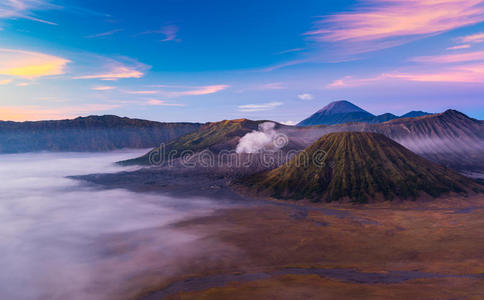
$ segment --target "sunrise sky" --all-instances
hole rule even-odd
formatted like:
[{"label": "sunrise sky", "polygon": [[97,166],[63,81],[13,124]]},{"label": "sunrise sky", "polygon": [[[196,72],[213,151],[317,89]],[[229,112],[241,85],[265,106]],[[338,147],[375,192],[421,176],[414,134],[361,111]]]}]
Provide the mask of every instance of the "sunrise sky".
[{"label": "sunrise sky", "polygon": [[360,1],[210,0],[117,1],[109,0],[1,0],[0,8],[0,120],[34,120],[67,118],[96,114],[110,114],[162,121],[215,121],[234,118],[269,119],[291,124],[305,118],[331,101],[345,99],[376,114],[387,112],[402,114],[412,110],[440,112],[448,108],[457,109],[475,118],[484,119],[484,0],[364,0]]}]

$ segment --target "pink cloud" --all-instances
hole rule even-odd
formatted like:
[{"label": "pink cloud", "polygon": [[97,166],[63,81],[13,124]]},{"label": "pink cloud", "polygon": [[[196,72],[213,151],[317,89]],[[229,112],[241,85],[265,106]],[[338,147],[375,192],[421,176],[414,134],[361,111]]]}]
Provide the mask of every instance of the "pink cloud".
[{"label": "pink cloud", "polygon": [[343,78],[336,80],[331,83],[327,85],[327,88],[341,88],[356,87],[370,84],[374,82],[386,79],[391,78],[391,74],[382,74],[374,77],[364,78],[355,78],[352,76],[346,76]]},{"label": "pink cloud", "polygon": [[286,89],[286,86],[281,82],[271,82],[273,83],[268,83],[260,85],[261,86],[256,87],[256,89],[263,90],[275,90]]},{"label": "pink cloud", "polygon": [[460,83],[484,83],[484,63],[478,64],[468,64],[442,68],[431,72],[425,71],[399,72],[384,73],[376,76],[364,78],[355,78],[351,76],[347,76],[341,79],[336,80],[329,84],[326,88],[349,88],[367,85],[387,80],[401,80],[423,82],[437,82]]},{"label": "pink cloud", "polygon": [[471,47],[472,46],[468,44],[464,44],[462,45],[458,45],[446,48],[448,49],[446,50],[454,50],[467,49]]},{"label": "pink cloud", "polygon": [[53,22],[37,18],[32,16],[32,12],[38,10],[42,10],[59,9],[60,7],[52,4],[47,0],[3,0],[0,4],[0,18],[7,18],[5,19],[14,18],[21,18],[30,20],[46,24],[53,25],[59,25]]},{"label": "pink cloud", "polygon": [[91,79],[110,80],[114,80],[130,78],[140,78],[144,76],[143,70],[148,67],[142,64],[137,64],[133,66],[128,66],[122,63],[113,61],[103,68],[108,69],[104,72],[96,73],[97,74],[92,74],[77,76],[73,77],[73,79]]},{"label": "pink cloud", "polygon": [[462,43],[479,43],[484,42],[484,33],[478,33],[476,34],[470,35],[462,37],[461,36],[458,40]]},{"label": "pink cloud", "polygon": [[159,91],[149,90],[141,90],[137,91],[126,91],[126,93],[131,94],[137,94],[144,95],[157,94],[158,92]]},{"label": "pink cloud", "polygon": [[90,88],[93,90],[99,91],[103,91],[116,89],[116,87],[112,86],[98,86]]},{"label": "pink cloud", "polygon": [[160,93],[168,97],[192,96],[206,95],[216,93],[220,91],[224,90],[231,86],[227,85],[209,85],[207,86],[203,86],[195,88],[190,90],[182,91],[161,91]]},{"label": "pink cloud", "polygon": [[417,62],[432,63],[455,63],[459,62],[478,61],[484,60],[484,51],[477,51],[475,52],[471,52],[455,54],[448,55],[432,56],[425,56],[412,58],[411,61]]},{"label": "pink cloud", "polygon": [[177,103],[169,103],[163,100],[151,99],[149,100],[145,103],[149,105],[160,106],[185,106],[185,104]]},{"label": "pink cloud", "polygon": [[484,21],[484,8],[481,0],[366,0],[352,12],[345,12],[329,16],[316,23],[317,28],[305,34],[318,41],[329,42],[344,42],[359,43],[358,51],[362,52],[385,48],[405,43],[417,37],[423,37],[437,34],[460,27],[478,23]]}]

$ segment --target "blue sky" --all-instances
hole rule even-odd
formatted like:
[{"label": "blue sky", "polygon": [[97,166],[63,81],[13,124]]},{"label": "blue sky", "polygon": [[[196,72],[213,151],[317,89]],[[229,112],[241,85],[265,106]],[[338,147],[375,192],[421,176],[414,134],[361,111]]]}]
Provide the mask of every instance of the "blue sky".
[{"label": "blue sky", "polygon": [[457,109],[473,117],[484,119],[484,4],[478,0],[271,1],[130,1],[5,0],[0,6],[0,120],[33,120],[71,118],[80,115],[109,114],[163,121],[213,121],[238,118],[267,119],[292,123],[297,122],[334,100],[346,99],[376,114],[387,112],[402,114],[411,110],[440,112],[448,108]]}]

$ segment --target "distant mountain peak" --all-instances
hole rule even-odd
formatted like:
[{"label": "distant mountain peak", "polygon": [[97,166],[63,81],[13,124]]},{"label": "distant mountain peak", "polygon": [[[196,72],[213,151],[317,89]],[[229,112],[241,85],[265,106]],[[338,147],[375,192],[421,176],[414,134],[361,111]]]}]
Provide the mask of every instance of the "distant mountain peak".
[{"label": "distant mountain peak", "polygon": [[330,103],[312,115],[308,118],[302,121],[297,125],[302,126],[307,126],[324,124],[327,125],[337,124],[349,122],[365,122],[375,117],[374,115],[368,112],[348,101],[344,100],[336,101]]},{"label": "distant mountain peak", "polygon": [[359,112],[366,112],[366,111],[350,102],[346,100],[341,100],[337,101],[334,101],[325,106],[317,112],[319,113],[332,114],[344,113]]}]

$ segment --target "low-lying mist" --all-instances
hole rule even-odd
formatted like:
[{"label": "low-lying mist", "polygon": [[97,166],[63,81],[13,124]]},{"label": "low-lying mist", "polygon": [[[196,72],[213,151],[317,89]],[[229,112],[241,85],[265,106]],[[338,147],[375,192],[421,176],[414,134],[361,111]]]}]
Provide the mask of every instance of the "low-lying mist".
[{"label": "low-lying mist", "polygon": [[64,176],[94,173],[118,172],[126,169],[111,163],[144,154],[146,150],[104,153],[49,153],[0,155],[0,293],[2,299],[118,299],[140,278],[149,274],[154,276],[173,275],[180,270],[187,260],[198,255],[219,251],[224,247],[212,242],[207,245],[203,233],[182,231],[171,224],[194,217],[210,214],[221,205],[209,199],[198,198],[184,199],[152,194],[135,193],[120,189],[106,190],[80,183]]}]

